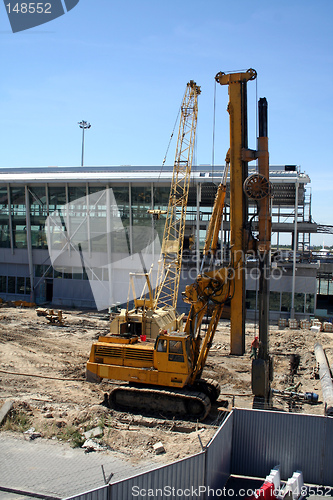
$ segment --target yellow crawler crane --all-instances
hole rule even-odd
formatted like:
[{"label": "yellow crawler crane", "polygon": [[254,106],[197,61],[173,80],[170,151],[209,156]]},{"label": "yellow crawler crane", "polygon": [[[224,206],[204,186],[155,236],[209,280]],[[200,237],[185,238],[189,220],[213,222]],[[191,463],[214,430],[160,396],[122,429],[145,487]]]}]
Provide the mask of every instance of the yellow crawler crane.
[{"label": "yellow crawler crane", "polygon": [[[209,413],[212,402],[216,401],[219,395],[219,385],[212,380],[201,379],[206,360],[225,302],[233,295],[233,274],[228,267],[200,273],[193,284],[187,286],[183,294],[185,302],[192,305],[183,331],[173,331],[169,334],[163,329],[155,340],[149,339],[143,343],[137,335],[125,334],[102,337],[92,346],[90,358],[87,364],[87,377],[89,381],[100,382],[103,378],[119,380],[130,384],[119,386],[112,390],[109,400],[111,406],[122,410],[135,411],[156,411],[184,418],[204,419]],[[213,246],[216,242],[213,236],[220,226],[220,218],[218,214],[223,210],[225,194],[225,183],[222,182],[216,195],[213,212],[215,225],[212,221],[207,234],[205,249],[215,254]],[[209,324],[203,325],[203,320],[209,310],[210,316]]]},{"label": "yellow crawler crane", "polygon": [[[180,109],[180,119],[172,180],[167,210],[153,209],[148,211],[155,219],[159,219],[162,214],[166,214],[166,219],[159,262],[155,292],[153,292],[150,276],[148,272],[130,274],[130,290],[132,290],[134,301],[134,308],[130,310],[128,297],[127,307],[114,317],[110,326],[110,334],[128,334],[143,335],[147,338],[156,338],[161,328],[170,331],[182,329],[183,325],[183,315],[178,315],[176,309],[178,294],[181,268],[188,197],[197,123],[198,107],[198,97],[201,92],[200,88],[192,79],[187,85]],[[146,285],[140,297],[136,297],[134,279],[139,276],[144,276],[146,280]]]}]

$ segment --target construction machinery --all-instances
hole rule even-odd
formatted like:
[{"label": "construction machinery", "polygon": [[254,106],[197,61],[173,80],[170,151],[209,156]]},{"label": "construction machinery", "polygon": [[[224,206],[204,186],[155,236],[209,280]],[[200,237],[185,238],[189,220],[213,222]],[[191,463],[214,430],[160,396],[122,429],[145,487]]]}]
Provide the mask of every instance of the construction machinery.
[{"label": "construction machinery", "polygon": [[[162,329],[155,340],[151,339],[141,342],[140,337],[129,332],[118,335],[102,337],[92,345],[90,357],[87,366],[87,380],[97,382],[104,378],[118,380],[129,383],[112,389],[109,400],[111,406],[123,410],[152,410],[175,416],[202,420],[208,415],[212,403],[216,401],[219,395],[219,386],[215,381],[202,379],[202,374],[218,323],[221,316],[224,304],[233,294],[233,274],[229,268],[214,269],[202,271],[193,284],[186,286],[183,300],[191,305],[186,323],[182,331],[173,331],[169,333]],[[219,208],[223,187],[218,190],[214,206],[215,213],[223,209],[223,203]],[[206,246],[207,253],[212,247],[214,227],[207,233]],[[210,313],[209,320],[203,325],[203,321],[209,309]]]},{"label": "construction machinery", "polygon": [[[144,270],[139,273],[130,273],[130,282],[129,287],[133,297],[134,308],[130,309],[130,292],[127,301],[127,307],[113,317],[110,327],[110,333],[123,334],[143,335],[147,338],[156,338],[161,328],[169,332],[183,329],[183,315],[178,315],[176,308],[178,295],[184,240],[186,213],[196,132],[198,108],[198,97],[202,90],[192,79],[188,84],[181,105],[178,135],[173,172],[170,192],[167,210],[153,208],[147,212],[152,215],[154,220],[158,220],[164,214],[166,218],[157,275],[155,291],[151,282],[151,271]],[[141,295],[137,297],[135,286],[135,280],[142,277],[146,280]]]},{"label": "construction machinery", "polygon": [[[258,298],[259,320],[259,357],[252,362],[252,392],[258,398],[268,402],[270,395],[270,382],[273,377],[273,363],[269,355],[268,332],[271,231],[271,196],[272,192],[269,176],[267,101],[264,97],[258,100],[259,133],[257,150],[248,149],[247,116],[247,82],[255,79],[257,75],[255,70],[250,69],[242,73],[218,73],[215,78],[218,83],[228,86],[229,94],[228,110],[230,117],[230,215],[231,237],[231,261],[235,269],[234,294],[231,303],[231,354],[242,355],[245,351],[245,272],[246,254],[250,252],[257,257],[259,264],[259,283]],[[253,237],[251,223],[248,219],[248,198],[256,204],[259,229],[257,238]],[[248,176],[248,162],[258,159],[257,173]]]},{"label": "construction machinery", "polygon": [[[224,178],[217,191],[210,224],[207,231],[203,262],[200,272],[193,284],[187,286],[183,293],[185,302],[191,305],[185,327],[166,330],[162,325],[155,340],[149,338],[144,342],[134,329],[125,327],[117,334],[100,338],[92,346],[87,368],[87,380],[98,382],[104,378],[123,382],[110,392],[109,401],[112,406],[123,410],[136,411],[155,411],[179,417],[203,419],[208,415],[212,403],[219,397],[219,387],[216,382],[202,378],[203,369],[226,301],[231,300],[232,329],[231,336],[231,351],[235,354],[243,354],[245,339],[245,254],[261,241],[265,252],[269,244],[270,231],[267,205],[262,204],[261,237],[255,242],[248,225],[247,195],[258,192],[256,180],[247,181],[247,194],[243,191],[247,177],[247,163],[262,153],[247,149],[246,82],[256,78],[256,72],[250,68],[246,73],[228,74],[220,73],[215,77],[219,83],[229,85],[230,145]],[[220,268],[214,266],[214,257],[217,247],[217,236],[220,229],[226,189],[226,178],[230,162],[231,216],[231,258],[228,266]],[[266,394],[267,382],[261,380],[267,370],[267,342],[264,351],[259,351],[258,384],[260,393]],[[138,307],[149,308],[153,313],[154,303],[148,279],[150,302],[137,302]],[[207,270],[205,266],[208,255],[212,256]],[[266,176],[262,177],[256,179],[264,184]],[[266,162],[269,155],[263,152]]]}]

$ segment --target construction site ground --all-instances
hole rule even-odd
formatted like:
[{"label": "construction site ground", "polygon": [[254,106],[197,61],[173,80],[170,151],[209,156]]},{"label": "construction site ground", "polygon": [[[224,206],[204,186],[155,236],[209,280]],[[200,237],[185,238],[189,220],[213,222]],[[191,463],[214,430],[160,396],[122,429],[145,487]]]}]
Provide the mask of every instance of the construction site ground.
[{"label": "construction site ground", "polygon": [[[111,409],[103,404],[105,394],[109,393],[116,382],[104,381],[100,384],[88,383],[85,379],[85,365],[89,355],[92,342],[109,331],[109,322],[106,314],[91,311],[63,310],[64,325],[50,324],[45,317],[37,316],[35,308],[18,308],[3,304],[0,310],[1,333],[0,340],[0,406],[9,399],[15,404],[1,428],[1,436],[15,432],[28,439],[33,432],[38,439],[52,440],[60,446],[63,442],[79,447],[85,442],[84,432],[101,426],[103,434],[94,438],[94,443],[101,445],[106,453],[115,453],[130,464],[149,463],[156,466],[180,459],[197,452],[208,443],[218,427],[232,407],[252,408],[250,346],[258,327],[250,321],[246,325],[246,354],[242,356],[230,355],[230,320],[221,320],[206,364],[204,376],[219,381],[221,388],[221,395],[204,422],[177,421],[163,415],[151,415],[129,414]],[[272,410],[323,415],[324,411],[320,382],[316,375],[316,361],[314,353],[314,344],[319,341],[326,351],[329,361],[333,362],[333,334],[302,329],[281,329],[276,325],[270,325],[269,335],[270,352],[274,359],[274,379],[272,387],[281,391],[296,386],[298,393],[315,392],[319,394],[319,403],[315,405],[293,399],[274,396]],[[300,355],[300,363],[296,374],[292,375],[290,371],[290,357],[293,353]],[[154,445],[159,442],[163,443],[164,453],[155,454]]]}]

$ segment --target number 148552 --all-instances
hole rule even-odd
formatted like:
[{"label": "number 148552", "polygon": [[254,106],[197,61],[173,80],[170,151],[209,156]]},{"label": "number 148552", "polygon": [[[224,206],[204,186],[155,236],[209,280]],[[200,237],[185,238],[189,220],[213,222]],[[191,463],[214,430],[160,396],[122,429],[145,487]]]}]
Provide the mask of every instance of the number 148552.
[{"label": "number 148552", "polygon": [[6,4],[7,9],[9,14],[12,12],[24,14],[32,14],[36,13],[41,14],[51,14],[51,3],[45,3],[38,2],[40,3],[18,3],[12,4],[10,3]]}]

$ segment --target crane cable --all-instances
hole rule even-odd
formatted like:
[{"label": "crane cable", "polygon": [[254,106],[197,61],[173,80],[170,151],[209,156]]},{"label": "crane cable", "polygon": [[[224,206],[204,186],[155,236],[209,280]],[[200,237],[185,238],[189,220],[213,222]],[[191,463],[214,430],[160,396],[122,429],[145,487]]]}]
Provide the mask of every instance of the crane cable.
[{"label": "crane cable", "polygon": [[162,163],[162,166],[161,171],[163,167],[166,161],[166,160],[171,143],[174,133],[176,126],[178,122],[180,112],[181,108],[181,106],[180,105],[178,112],[174,125],[169,141]]},{"label": "crane cable", "polygon": [[[158,183],[159,183],[162,172],[165,164],[170,147],[174,134],[177,123],[178,123],[179,117],[181,110],[181,106],[180,104],[178,111],[176,119],[170,137],[165,154],[163,159],[158,177],[156,185]],[[153,195],[152,204],[152,209],[154,206],[154,194],[155,188],[153,185],[153,190],[152,197]],[[187,89],[186,88],[182,101],[183,102],[185,94]]]},{"label": "crane cable", "polygon": [[66,381],[66,382],[70,381],[85,382],[85,379],[71,378],[55,377],[38,374],[22,373],[14,372],[0,369],[0,373],[3,373],[7,375],[11,375],[29,377],[33,377],[45,379],[54,380]]},{"label": "crane cable", "polygon": [[215,153],[215,133],[216,113],[216,89],[217,83],[215,80],[214,91],[213,111],[213,121],[212,140],[212,179],[213,181],[214,173]]}]

